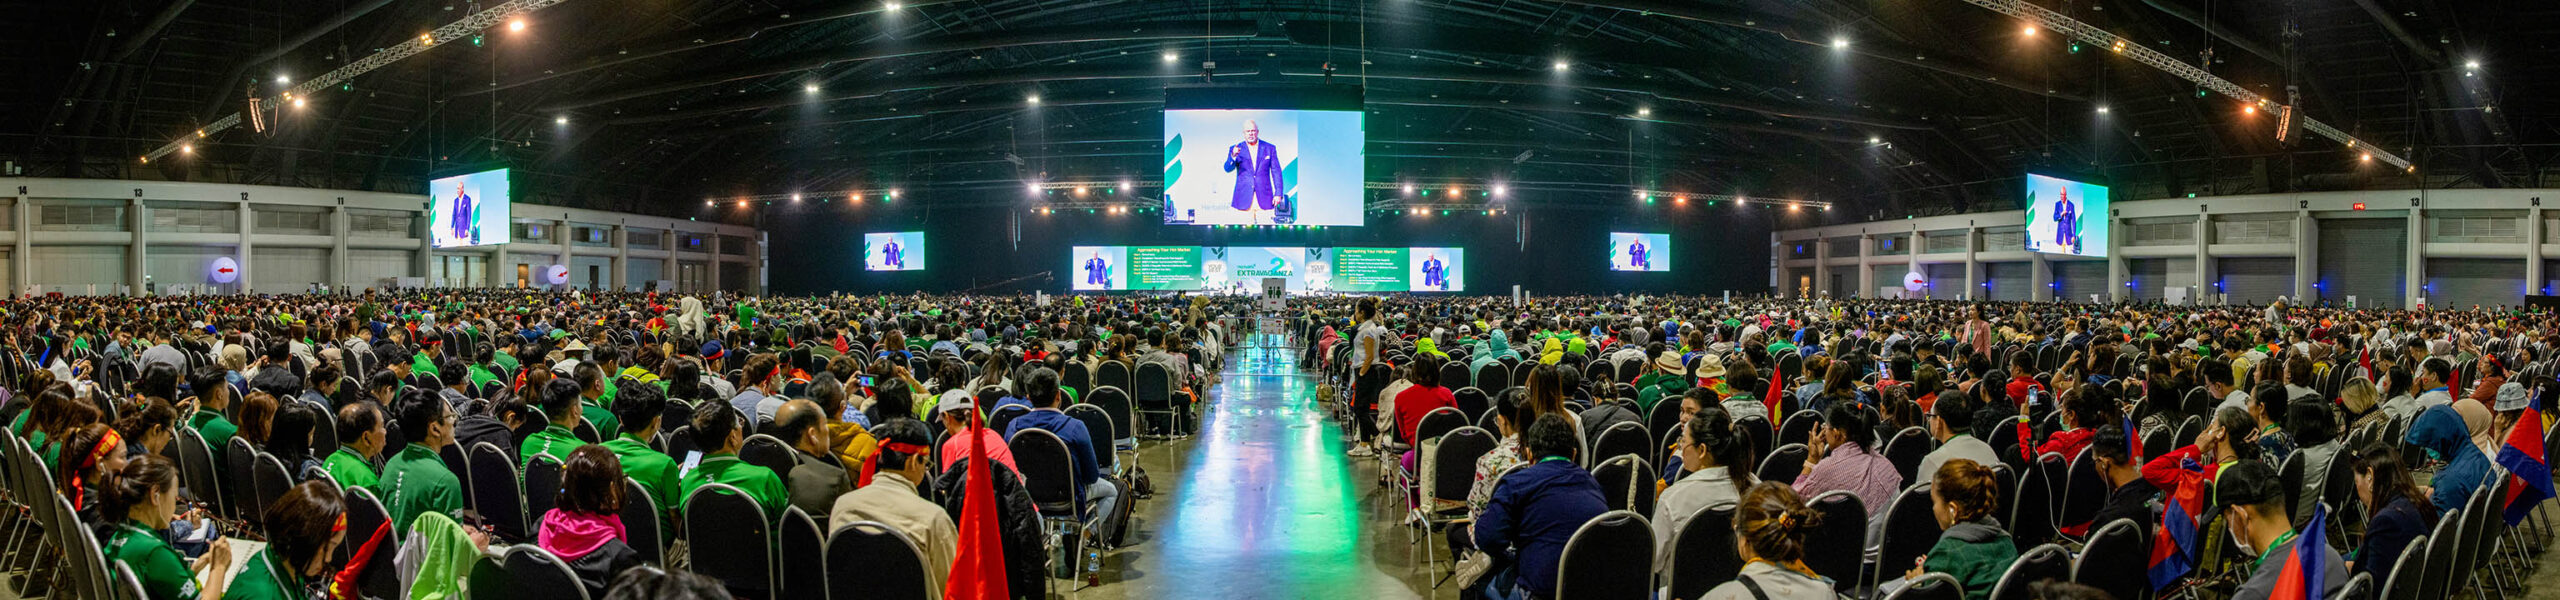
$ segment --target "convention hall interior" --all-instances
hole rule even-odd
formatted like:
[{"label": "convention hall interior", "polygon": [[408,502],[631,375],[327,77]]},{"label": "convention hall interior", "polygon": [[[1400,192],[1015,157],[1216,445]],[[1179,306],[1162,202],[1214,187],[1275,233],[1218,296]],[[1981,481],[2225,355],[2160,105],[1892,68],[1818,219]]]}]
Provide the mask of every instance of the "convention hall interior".
[{"label": "convention hall interior", "polygon": [[1012,600],[1400,598],[1519,600],[2558,600],[2553,465],[2560,453],[2560,212],[2560,3],[2479,0],[0,0],[0,243],[0,600]]}]

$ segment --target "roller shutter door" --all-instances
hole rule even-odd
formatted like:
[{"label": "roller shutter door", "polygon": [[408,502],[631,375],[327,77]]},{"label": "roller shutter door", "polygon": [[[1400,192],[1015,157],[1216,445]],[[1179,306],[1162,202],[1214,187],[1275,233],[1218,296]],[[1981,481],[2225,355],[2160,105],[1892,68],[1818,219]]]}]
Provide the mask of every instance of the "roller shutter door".
[{"label": "roller shutter door", "polygon": [[348,255],[348,274],[344,283],[352,289],[358,289],[387,286],[392,278],[409,276],[414,250],[351,249]]},{"label": "roller shutter door", "polygon": [[[225,246],[154,246],[146,249],[146,274],[150,283],[165,287],[172,285],[203,286],[214,285],[210,267],[216,258],[233,255],[236,248]],[[235,284],[216,286],[212,289],[227,291],[238,289]]]},{"label": "roller shutter door", "polygon": [[1964,284],[1965,264],[1932,264],[1923,266],[1923,272],[1930,284],[1928,294],[1931,299],[1946,300],[1962,299],[1966,291]]},{"label": "roller shutter door", "polygon": [[2428,259],[2425,266],[2430,290],[2426,295],[2432,307],[2467,309],[2475,305],[2493,308],[2499,306],[2518,306],[2522,304],[2526,285],[2523,275],[2525,268],[2524,259],[2437,258]]},{"label": "roller shutter door", "polygon": [[325,281],[328,276],[329,248],[254,248],[251,254],[250,275],[254,293],[297,293],[309,290],[313,283]]},{"label": "roller shutter door", "polygon": [[2055,297],[2062,301],[2087,303],[2091,294],[2098,294],[2101,299],[2109,298],[2110,292],[2106,288],[2108,268],[2107,261],[2061,261],[2051,263],[2058,286]]},{"label": "roller shutter door", "polygon": [[2133,299],[2139,301],[2159,300],[2164,299],[2170,267],[2168,259],[2128,259],[2128,281],[2133,284],[2130,288]]},{"label": "roller shutter door", "polygon": [[[2321,299],[2342,307],[2349,295],[2357,296],[2360,308],[2395,308],[2407,305],[2402,289],[2407,278],[2405,259],[2408,241],[2406,218],[2362,219],[2325,219],[2319,221],[2317,291]],[[2521,279],[2520,275],[2509,275],[2510,279]]]},{"label": "roller shutter door", "polygon": [[2218,280],[2223,286],[2221,292],[2228,295],[2228,302],[2235,304],[2255,303],[2261,304],[2273,301],[2278,297],[2290,295],[2293,287],[2293,257],[2273,258],[2223,258],[2216,261],[2219,271]]},{"label": "roller shutter door", "polygon": [[97,294],[112,294],[117,286],[125,283],[129,271],[127,263],[127,248],[123,246],[36,246],[31,253],[32,274],[25,283],[41,286],[42,292],[59,292],[69,295],[89,294],[93,285]]},{"label": "roller shutter door", "polygon": [[2024,262],[2010,262],[2006,263],[1984,263],[1988,281],[1992,284],[1988,295],[1989,300],[2002,301],[2026,301],[2032,298],[2033,263]]}]

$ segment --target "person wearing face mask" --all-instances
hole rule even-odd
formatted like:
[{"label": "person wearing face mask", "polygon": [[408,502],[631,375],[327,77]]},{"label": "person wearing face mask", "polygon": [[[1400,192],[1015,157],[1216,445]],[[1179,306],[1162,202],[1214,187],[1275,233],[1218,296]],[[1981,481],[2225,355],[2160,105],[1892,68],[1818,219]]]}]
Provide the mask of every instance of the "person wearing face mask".
[{"label": "person wearing face mask", "polygon": [[[2275,468],[2252,460],[2226,469],[2216,483],[2216,491],[2225,508],[2223,515],[2235,547],[2250,557],[2251,574],[2234,592],[2231,600],[2266,600],[2270,598],[2292,555],[2298,536],[2292,525],[2285,490]],[[2306,567],[2320,569],[2322,586],[2315,598],[2335,598],[2342,592],[2350,576],[2345,562],[2334,549],[2323,544],[2315,552],[2320,564]]]},{"label": "person wearing face mask", "polygon": [[2468,430],[2456,410],[2448,405],[2440,405],[2423,410],[2414,418],[2404,439],[2405,443],[2425,449],[2430,456],[2447,464],[2428,480],[2432,489],[2430,499],[2435,508],[2440,511],[2458,506],[2468,499],[2475,488],[2487,480],[2491,462],[2470,440]]}]

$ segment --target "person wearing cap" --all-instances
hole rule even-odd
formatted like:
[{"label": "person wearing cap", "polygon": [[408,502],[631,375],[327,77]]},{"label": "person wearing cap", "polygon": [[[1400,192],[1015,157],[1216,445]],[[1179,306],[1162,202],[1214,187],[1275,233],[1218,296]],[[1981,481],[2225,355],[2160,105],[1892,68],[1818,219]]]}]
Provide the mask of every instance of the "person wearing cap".
[{"label": "person wearing cap", "polygon": [[931,481],[930,435],[920,421],[900,421],[882,425],[873,432],[882,437],[882,449],[862,472],[870,481],[833,499],[827,518],[829,532],[863,521],[879,522],[905,534],[924,555],[928,597],[939,597],[957,550],[958,530],[946,509],[922,498],[918,492],[919,482]]},{"label": "person wearing cap", "polygon": [[1643,414],[1651,414],[1652,408],[1666,398],[1678,397],[1691,389],[1687,367],[1681,363],[1678,354],[1664,350],[1659,343],[1647,344],[1645,351],[1653,356],[1647,363],[1650,373],[1638,379],[1636,383],[1639,390],[1636,400]]},{"label": "person wearing cap", "polygon": [[[1700,356],[1696,370],[1690,374],[1696,381],[1696,387],[1712,390],[1722,397],[1731,397],[1735,391],[1725,380],[1726,374],[1722,350],[1713,350]],[[1762,390],[1750,390],[1755,396]]]},{"label": "person wearing cap", "polygon": [[[2286,499],[2286,491],[2275,468],[2261,462],[2247,461],[2225,470],[2216,481],[2216,492],[2225,508],[2222,514],[2230,536],[2250,556],[2251,574],[2233,593],[2232,600],[2266,600],[2270,598],[2292,559],[2297,535]],[[2344,559],[2333,549],[2324,544],[2315,551],[2319,564],[2305,567],[2320,569],[2322,588],[2312,597],[2335,598],[2342,593],[2350,577]]]},{"label": "person wearing cap", "polygon": [[947,470],[960,459],[971,455],[971,444],[984,444],[988,457],[1010,468],[1015,468],[1013,456],[1002,433],[984,426],[984,422],[972,419],[976,410],[974,399],[964,395],[958,398],[944,400],[937,407],[939,416],[946,431],[952,432],[951,436],[942,442],[940,454],[942,469]]}]

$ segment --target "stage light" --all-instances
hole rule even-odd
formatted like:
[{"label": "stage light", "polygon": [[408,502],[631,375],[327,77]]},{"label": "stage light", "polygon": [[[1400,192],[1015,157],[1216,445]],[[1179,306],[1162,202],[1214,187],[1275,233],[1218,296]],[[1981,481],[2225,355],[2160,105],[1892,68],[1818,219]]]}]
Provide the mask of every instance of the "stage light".
[{"label": "stage light", "polygon": [[801,202],[803,199],[803,195],[799,193],[793,193],[790,197],[791,201],[795,203]]},{"label": "stage light", "polygon": [[1570,63],[1566,60],[1558,59],[1552,65],[1553,71],[1561,73],[1569,71],[1570,67]]},{"label": "stage light", "polygon": [[304,98],[294,98],[292,101],[294,108],[299,109],[306,107],[306,102]]},{"label": "stage light", "polygon": [[1686,202],[1686,196],[1675,196],[1675,204],[1681,205],[1685,206]]},{"label": "stage light", "polygon": [[1415,193],[1415,186],[1409,183],[1402,185],[1402,193],[1409,195]]},{"label": "stage light", "polygon": [[1034,94],[1027,97],[1028,104],[1036,106],[1041,103],[1040,95]]},{"label": "stage light", "polygon": [[2372,159],[2372,155],[2369,153],[2365,153],[2360,156],[2360,162],[2370,162]]},{"label": "stage light", "polygon": [[1639,107],[1636,114],[1640,117],[1647,117],[1650,115],[1650,111],[1649,107]]},{"label": "stage light", "polygon": [[564,125],[568,124],[569,120],[565,115],[555,117],[555,125]]},{"label": "stage light", "polygon": [[859,193],[849,194],[849,201],[858,203],[862,201],[863,195]]},{"label": "stage light", "polygon": [[902,192],[897,188],[892,188],[887,192],[886,200],[895,200]]},{"label": "stage light", "polygon": [[2031,37],[2037,35],[2038,31],[2037,27],[2033,25],[2026,25],[2022,31],[2023,35]]},{"label": "stage light", "polygon": [[812,82],[804,85],[804,92],[813,95],[817,94],[822,90],[821,86],[817,83]]},{"label": "stage light", "polygon": [[1493,196],[1502,196],[1507,195],[1507,185],[1497,184],[1492,187],[1491,192]]},{"label": "stage light", "polygon": [[1788,208],[1789,212],[1794,212],[1798,211],[1801,207],[1801,203],[1791,203]]},{"label": "stage light", "polygon": [[742,209],[749,207],[749,200],[741,198],[743,199],[738,200],[738,207]]},{"label": "stage light", "polygon": [[1039,184],[1035,183],[1026,184],[1026,192],[1033,195],[1039,194],[1040,190]]},{"label": "stage light", "polygon": [[287,75],[281,75],[281,74],[276,77],[276,83],[279,85],[288,85],[290,82],[290,77]]},{"label": "stage light", "polygon": [[1166,64],[1174,64],[1178,62],[1180,56],[1175,52],[1167,51],[1162,54],[1161,59]]},{"label": "stage light", "polygon": [[432,32],[424,33],[419,37],[422,44],[431,45],[435,43],[435,42]]},{"label": "stage light", "polygon": [[887,11],[899,11],[902,7],[902,3],[893,1],[884,3],[884,9]]},{"label": "stage light", "polygon": [[2477,59],[2467,60],[2464,66],[2469,70],[2477,70],[2481,68],[2481,64]]},{"label": "stage light", "polygon": [[1449,195],[1454,198],[1462,194],[1462,189],[1453,186],[1449,191]]},{"label": "stage light", "polygon": [[526,22],[521,18],[517,18],[510,21],[508,27],[511,32],[521,32],[525,30],[527,26]]},{"label": "stage light", "polygon": [[2254,115],[2257,113],[2257,109],[2255,105],[2244,106],[2244,115]]},{"label": "stage light", "polygon": [[712,207],[715,205],[715,201],[706,198],[705,203],[705,207]]},{"label": "stage light", "polygon": [[181,153],[192,154],[193,150],[192,144],[182,144],[181,149]]},{"label": "stage light", "polygon": [[1073,189],[1075,195],[1079,197],[1086,195],[1087,189],[1082,186],[1078,186]]},{"label": "stage light", "polygon": [[1882,142],[1880,136],[1870,136],[1868,143],[1871,145],[1880,145]]},{"label": "stage light", "polygon": [[1847,49],[1850,43],[1848,39],[1844,37],[1835,37],[1831,43],[1831,47],[1836,50],[1843,50]]},{"label": "stage light", "polygon": [[140,157],[140,164],[149,164],[149,157],[147,156]]}]

